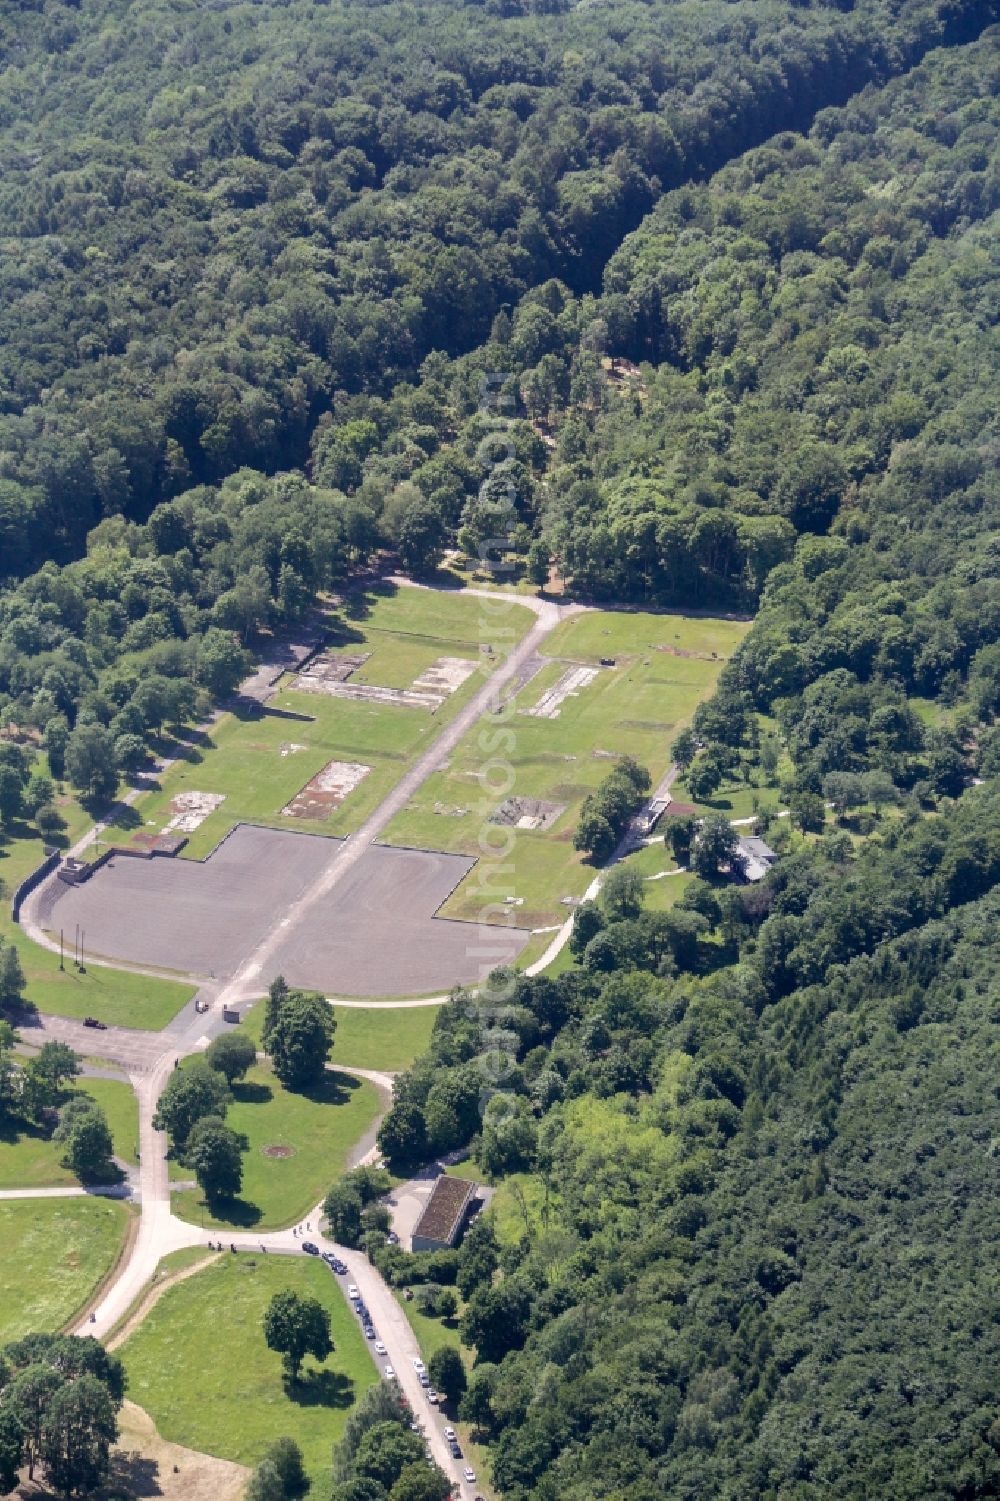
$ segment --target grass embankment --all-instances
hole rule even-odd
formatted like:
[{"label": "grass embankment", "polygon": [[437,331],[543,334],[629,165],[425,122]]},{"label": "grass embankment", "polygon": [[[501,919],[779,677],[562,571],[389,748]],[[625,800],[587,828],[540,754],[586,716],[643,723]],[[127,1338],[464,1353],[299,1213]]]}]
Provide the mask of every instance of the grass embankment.
[{"label": "grass embankment", "polygon": [[[168,1289],[120,1351],[128,1372],[130,1397],[150,1413],[163,1437],[194,1449],[249,1465],[256,1463],[273,1440],[287,1433],[301,1445],[314,1496],[329,1495],[331,1450],[341,1434],[347,1413],[363,1391],[378,1378],[359,1325],[325,1265],[311,1258],[226,1256]],[[307,1358],[299,1387],[285,1388],[280,1356],[266,1348],[262,1330],[263,1314],[273,1294],[285,1287],[319,1299],[329,1311],[335,1352],[320,1366]]]},{"label": "grass embankment", "polygon": [[61,1199],[0,1201],[0,1346],[32,1331],[58,1331],[85,1305],[96,1286],[114,1265],[128,1224],[130,1211],[123,1203],[102,1198],[83,1197]]}]

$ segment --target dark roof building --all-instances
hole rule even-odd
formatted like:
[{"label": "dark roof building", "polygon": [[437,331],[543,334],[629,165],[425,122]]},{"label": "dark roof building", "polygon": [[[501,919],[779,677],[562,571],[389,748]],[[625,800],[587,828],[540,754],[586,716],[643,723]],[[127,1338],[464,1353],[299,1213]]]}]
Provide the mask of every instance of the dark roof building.
[{"label": "dark roof building", "polygon": [[452,1248],[457,1242],[476,1194],[477,1184],[443,1174],[438,1179],[414,1229],[412,1239],[412,1251],[431,1251]]}]

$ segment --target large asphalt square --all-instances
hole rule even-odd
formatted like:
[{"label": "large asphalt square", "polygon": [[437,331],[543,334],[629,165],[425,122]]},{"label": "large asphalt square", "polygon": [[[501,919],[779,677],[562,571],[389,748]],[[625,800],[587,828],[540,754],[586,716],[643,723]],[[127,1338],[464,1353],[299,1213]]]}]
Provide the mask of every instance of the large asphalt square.
[{"label": "large asphalt square", "polygon": [[[291,913],[298,901],[343,846],[338,840],[241,824],[202,862],[181,859],[114,857],[78,887],[51,878],[40,915],[50,932],[63,931],[69,952],[79,924],[87,953],[128,963],[220,978],[232,975],[273,927]],[[349,996],[421,995],[479,981],[496,964],[513,962],[528,938],[525,929],[443,920],[433,915],[475,863],[464,856],[375,845],[366,849],[327,895],[306,908],[262,966],[263,983],[280,972],[293,984]]]}]

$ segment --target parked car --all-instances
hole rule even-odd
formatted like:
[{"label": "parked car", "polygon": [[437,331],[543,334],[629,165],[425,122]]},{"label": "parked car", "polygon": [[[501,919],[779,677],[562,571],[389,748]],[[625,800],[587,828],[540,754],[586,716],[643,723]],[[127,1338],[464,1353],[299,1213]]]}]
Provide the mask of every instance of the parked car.
[{"label": "parked car", "polygon": [[389,1231],[387,1235],[388,1243],[392,1245],[399,1245],[399,1237],[394,1231]]},{"label": "parked car", "polygon": [[412,1360],[413,1367],[417,1372],[419,1374],[425,1371],[426,1367],[422,1359],[418,1357],[414,1357]]},{"label": "parked car", "polygon": [[384,1374],[387,1379],[394,1379],[396,1372],[391,1364],[387,1364],[384,1369]]},{"label": "parked car", "polygon": [[420,1385],[426,1388],[430,1386],[430,1381],[425,1371],[419,1374]]},{"label": "parked car", "polygon": [[449,1425],[445,1427],[443,1431],[445,1439],[450,1442],[455,1441],[457,1436],[454,1427]]},{"label": "parked car", "polygon": [[475,1483],[476,1479],[476,1475],[474,1470],[470,1466],[466,1466],[464,1470],[464,1478],[466,1482],[470,1484]]},{"label": "parked car", "polygon": [[374,1350],[377,1355],[384,1356],[388,1353],[386,1347],[382,1341],[376,1338],[374,1345]]},{"label": "parked car", "polygon": [[429,1403],[436,1405],[439,1401],[439,1395],[433,1387],[429,1387],[426,1391],[426,1396]]},{"label": "parked car", "polygon": [[452,1457],[457,1459],[462,1457],[462,1451],[457,1440],[452,1440],[449,1444],[449,1449]]},{"label": "parked car", "polygon": [[335,1273],[342,1275],[347,1275],[347,1265],[341,1260],[335,1257],[331,1259],[330,1264]]},{"label": "parked car", "polygon": [[310,1241],[302,1241],[301,1248],[304,1253],[317,1256],[320,1254],[318,1246],[314,1243]]},{"label": "parked car", "polygon": [[97,1018],[90,1016],[84,1017],[84,1026],[90,1028],[102,1030],[107,1030],[107,1024]]},{"label": "parked car", "polygon": [[349,1299],[353,1301],[360,1301],[360,1295],[358,1287],[354,1283],[349,1283],[347,1291]]}]

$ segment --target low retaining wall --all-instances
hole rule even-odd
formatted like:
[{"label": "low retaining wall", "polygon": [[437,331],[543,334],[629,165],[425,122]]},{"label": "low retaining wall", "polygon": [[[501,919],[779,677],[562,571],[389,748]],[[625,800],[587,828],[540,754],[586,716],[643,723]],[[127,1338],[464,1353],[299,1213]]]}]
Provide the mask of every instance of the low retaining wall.
[{"label": "low retaining wall", "polygon": [[31,893],[60,863],[61,855],[58,850],[44,858],[42,863],[21,882],[14,892],[12,902],[12,918],[15,923],[19,921],[21,907],[24,901]]},{"label": "low retaining wall", "polygon": [[119,856],[148,860],[154,858],[174,858],[187,841],[179,840],[176,848],[166,849],[151,847],[120,845],[112,845],[91,861],[69,861],[58,872],[59,878],[69,884],[80,884],[88,880],[100,868],[114,858]]}]

